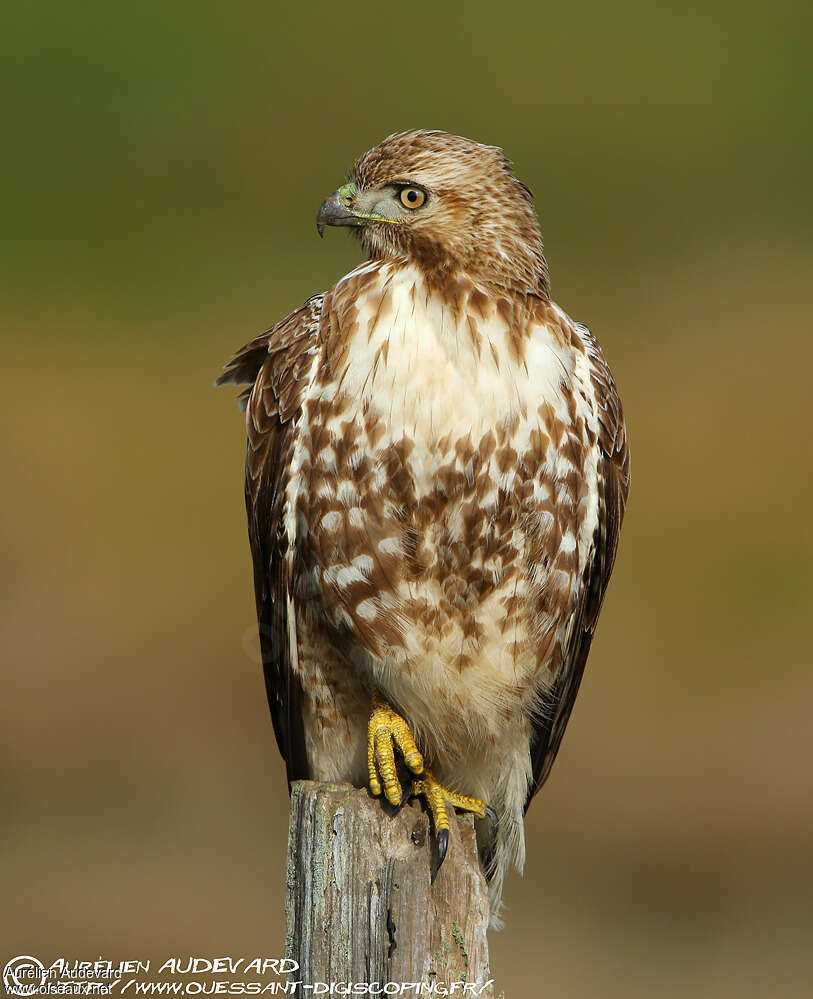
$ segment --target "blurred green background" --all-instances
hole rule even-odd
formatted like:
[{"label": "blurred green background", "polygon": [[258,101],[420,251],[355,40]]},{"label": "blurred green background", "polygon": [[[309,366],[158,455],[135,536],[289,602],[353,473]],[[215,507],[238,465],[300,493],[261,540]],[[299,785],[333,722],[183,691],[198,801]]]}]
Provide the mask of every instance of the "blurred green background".
[{"label": "blurred green background", "polygon": [[357,263],[358,248],[340,232],[316,239],[314,211],[357,156],[393,130],[435,126],[503,146],[536,194],[557,302],[598,333],[624,396],[633,456],[633,490],[616,570],[583,689],[552,779],[529,813],[527,873],[507,884],[508,929],[492,938],[493,973],[508,997],[802,996],[813,974],[813,674],[811,667],[811,395],[813,7],[807,2],[619,3],[357,6],[168,0],[124,6],[90,2],[17,4],[3,13],[0,298],[3,474],[0,740],[3,813],[1,961],[17,953],[80,959],[279,954],[287,799],[260,678],[242,495],[243,427],[231,393],[211,386],[231,351]]}]

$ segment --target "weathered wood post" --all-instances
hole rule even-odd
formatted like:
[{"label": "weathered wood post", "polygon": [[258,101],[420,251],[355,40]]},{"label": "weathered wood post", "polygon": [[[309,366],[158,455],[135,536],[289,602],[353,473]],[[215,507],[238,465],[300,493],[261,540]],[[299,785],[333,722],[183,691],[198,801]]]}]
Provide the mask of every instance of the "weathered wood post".
[{"label": "weathered wood post", "polygon": [[[293,784],[288,844],[286,900],[286,956],[299,962],[298,977],[307,982],[470,982],[482,987],[489,982],[487,931],[489,910],[487,888],[478,862],[473,822],[469,815],[452,820],[447,858],[435,877],[437,858],[429,820],[417,802],[410,802],[397,811],[350,785],[307,782]],[[481,994],[494,995],[491,987]]]}]

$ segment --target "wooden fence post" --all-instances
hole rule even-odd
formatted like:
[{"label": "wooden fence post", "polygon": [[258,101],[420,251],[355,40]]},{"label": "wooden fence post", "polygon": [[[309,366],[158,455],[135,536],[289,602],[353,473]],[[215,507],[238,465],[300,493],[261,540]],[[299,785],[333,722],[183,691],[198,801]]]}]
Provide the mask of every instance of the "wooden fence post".
[{"label": "wooden fence post", "polygon": [[[285,956],[298,961],[299,971],[294,975],[309,985],[317,982],[470,982],[482,987],[489,982],[487,931],[489,909],[487,888],[478,862],[473,824],[470,815],[452,820],[447,858],[433,879],[438,860],[428,818],[417,802],[408,802],[398,812],[353,786],[302,781],[292,787],[287,863]],[[481,994],[494,995],[489,986]]]}]

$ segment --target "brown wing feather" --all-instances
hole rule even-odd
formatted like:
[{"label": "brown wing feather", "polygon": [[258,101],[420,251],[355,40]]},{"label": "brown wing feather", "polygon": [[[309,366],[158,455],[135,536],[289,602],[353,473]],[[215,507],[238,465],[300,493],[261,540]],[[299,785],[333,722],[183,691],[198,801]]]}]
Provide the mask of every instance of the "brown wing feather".
[{"label": "brown wing feather", "polygon": [[602,604],[614,563],[629,487],[629,453],[621,403],[614,381],[596,340],[586,327],[579,327],[588,347],[592,371],[592,379],[599,405],[599,423],[598,444],[600,451],[598,467],[599,515],[590,555],[584,570],[579,601],[571,625],[570,636],[562,664],[552,690],[546,700],[545,709],[535,720],[531,746],[533,780],[525,805],[526,812],[533,797],[546,780],[558,751],[579,689]]},{"label": "brown wing feather", "polygon": [[317,295],[266,333],[253,340],[237,352],[215,384],[250,385],[239,397],[241,406],[246,411],[247,447],[245,491],[249,539],[253,558],[256,605],[267,696],[279,749],[286,762],[288,782],[309,777],[305,750],[299,681],[292,669],[287,610],[290,585],[286,560],[287,538],[283,521],[284,499],[299,416],[317,342],[323,297]]}]

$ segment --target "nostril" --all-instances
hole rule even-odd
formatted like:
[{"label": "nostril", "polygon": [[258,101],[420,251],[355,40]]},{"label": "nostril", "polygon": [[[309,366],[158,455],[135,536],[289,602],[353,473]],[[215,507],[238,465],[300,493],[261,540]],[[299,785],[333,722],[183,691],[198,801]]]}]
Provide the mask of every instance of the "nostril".
[{"label": "nostril", "polygon": [[354,199],[357,193],[357,186],[353,183],[348,183],[339,189],[339,198],[345,205],[349,205]]}]

